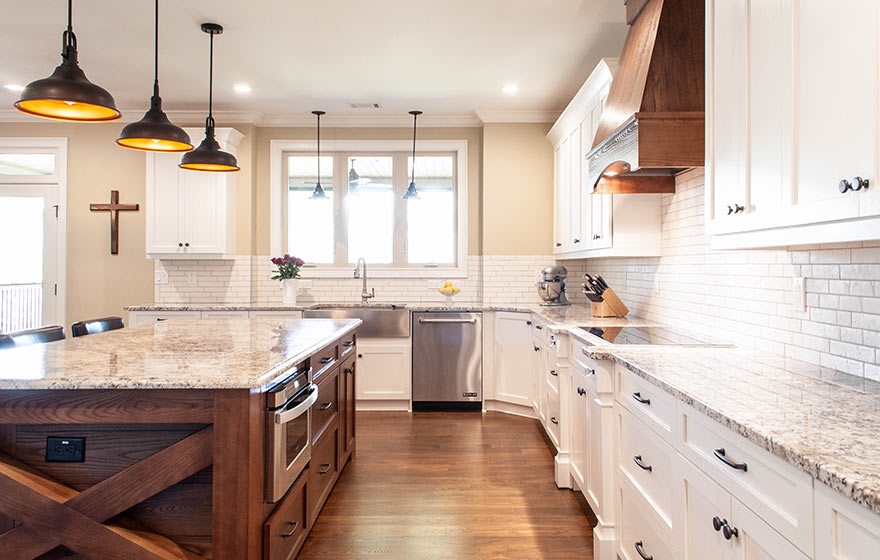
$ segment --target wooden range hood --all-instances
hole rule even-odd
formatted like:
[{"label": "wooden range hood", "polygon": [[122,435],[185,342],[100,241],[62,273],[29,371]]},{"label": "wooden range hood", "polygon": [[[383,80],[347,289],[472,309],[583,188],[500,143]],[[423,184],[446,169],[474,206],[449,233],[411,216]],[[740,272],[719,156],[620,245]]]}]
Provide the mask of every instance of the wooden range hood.
[{"label": "wooden range hood", "polygon": [[589,163],[589,183],[597,193],[675,193],[674,175],[684,169],[704,166],[704,135],[705,0],[627,0],[627,16],[630,27],[619,62],[619,71],[612,84],[598,127],[592,149],[586,157]]}]

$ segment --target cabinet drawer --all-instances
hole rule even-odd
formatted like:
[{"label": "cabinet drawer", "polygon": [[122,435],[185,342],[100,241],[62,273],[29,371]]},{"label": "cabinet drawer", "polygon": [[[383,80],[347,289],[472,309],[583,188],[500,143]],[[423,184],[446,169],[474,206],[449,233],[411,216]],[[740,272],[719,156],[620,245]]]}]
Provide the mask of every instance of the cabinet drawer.
[{"label": "cabinet drawer", "polygon": [[667,530],[667,536],[672,537],[675,526],[674,502],[673,491],[676,486],[677,454],[671,445],[656,437],[655,433],[623,407],[616,407],[617,432],[619,437],[617,462],[619,470],[642,495],[645,501],[652,508]]},{"label": "cabinet drawer", "polygon": [[201,318],[213,318],[217,319],[230,318],[248,318],[248,311],[201,311]]},{"label": "cabinet drawer", "polygon": [[318,383],[323,376],[333,369],[339,358],[339,343],[333,343],[312,355],[311,360],[311,366],[313,369],[313,382]]},{"label": "cabinet drawer", "polygon": [[531,319],[532,323],[533,336],[536,338],[549,345],[550,339],[550,335],[547,321],[533,314]]},{"label": "cabinet drawer", "polygon": [[353,331],[340,339],[339,344],[340,357],[348,356],[350,354],[356,349],[356,335]]},{"label": "cabinet drawer", "polygon": [[653,429],[668,442],[673,443],[673,430],[676,406],[674,397],[663,390],[622,367],[617,367],[617,374],[615,395],[618,402],[631,411],[637,417]]},{"label": "cabinet drawer", "polygon": [[559,374],[560,368],[555,359],[555,356],[552,352],[549,357],[550,358],[545,377],[547,385],[558,395],[559,391]]},{"label": "cabinet drawer", "polygon": [[337,419],[339,408],[338,395],[338,380],[339,368],[335,368],[330,374],[323,376],[318,385],[318,397],[311,409],[311,433],[313,445],[317,444],[318,441],[331,424]]},{"label": "cabinet drawer", "polygon": [[646,558],[652,558],[656,560],[674,560],[679,558],[671,541],[664,536],[662,531],[657,528],[642,511],[642,504],[630,488],[623,484],[617,487],[618,500],[620,519],[620,537],[618,545],[618,556],[625,560],[642,560]]},{"label": "cabinet drawer", "polygon": [[813,519],[812,478],[728,429],[690,408],[682,406],[681,453],[732,495],[802,550],[811,555],[813,539]]},{"label": "cabinet drawer", "polygon": [[174,319],[185,318],[192,319],[201,318],[202,313],[199,311],[172,311],[168,312],[130,312],[130,320],[129,322],[131,326],[161,322]]},{"label": "cabinet drawer", "polygon": [[309,523],[313,523],[319,513],[321,508],[332,490],[332,484],[339,469],[338,446],[338,425],[333,425],[321,440],[317,446],[313,447],[309,470]]},{"label": "cabinet drawer", "polygon": [[286,560],[294,558],[301,547],[308,533],[307,516],[307,489],[310,478],[310,473],[308,468],[303,471],[294,485],[265,523],[263,527],[264,545],[264,552],[263,556],[265,560]]},{"label": "cabinet drawer", "polygon": [[560,449],[560,398],[558,393],[549,388],[545,389],[545,416],[546,420],[545,425],[547,429],[548,433],[556,448]]}]

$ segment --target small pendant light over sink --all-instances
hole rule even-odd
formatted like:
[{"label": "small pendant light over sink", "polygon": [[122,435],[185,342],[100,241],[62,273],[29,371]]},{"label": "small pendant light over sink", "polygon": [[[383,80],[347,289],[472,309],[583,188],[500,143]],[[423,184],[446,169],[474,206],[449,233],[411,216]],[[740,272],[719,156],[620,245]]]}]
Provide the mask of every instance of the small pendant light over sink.
[{"label": "small pendant light over sink", "polygon": [[34,81],[25,87],[20,98],[14,105],[17,110],[37,117],[74,122],[101,122],[117,120],[121,117],[111,94],[99,86],[90,82],[78,64],[77,41],[72,26],[72,0],[68,0],[68,27],[63,33],[62,62],[49,77]]},{"label": "small pendant light over sink", "polygon": [[236,158],[231,154],[221,150],[214,133],[215,124],[212,113],[213,77],[213,37],[223,32],[222,26],[215,23],[202,23],[201,30],[210,35],[209,90],[209,113],[206,121],[205,138],[197,148],[183,155],[179,167],[190,170],[214,172],[230,172],[239,171]]},{"label": "small pendant light over sink", "polygon": [[310,197],[312,199],[326,199],[327,197],[321,185],[320,180],[320,119],[322,115],[326,114],[325,111],[316,110],[311,113],[316,115],[317,123],[317,177],[315,189]]},{"label": "small pendant light over sink", "polygon": [[416,199],[420,198],[415,186],[414,181],[416,162],[416,118],[424,112],[417,110],[409,111],[409,114],[413,115],[413,147],[412,164],[411,181],[405,193],[402,198],[405,199]]},{"label": "small pendant light over sink", "polygon": [[154,81],[150,107],[141,120],[129,124],[123,128],[120,136],[115,142],[120,146],[140,150],[162,152],[184,152],[194,149],[189,137],[183,129],[171,123],[161,107],[162,101],[159,95],[158,72],[158,52],[159,0],[155,0],[154,62]]}]

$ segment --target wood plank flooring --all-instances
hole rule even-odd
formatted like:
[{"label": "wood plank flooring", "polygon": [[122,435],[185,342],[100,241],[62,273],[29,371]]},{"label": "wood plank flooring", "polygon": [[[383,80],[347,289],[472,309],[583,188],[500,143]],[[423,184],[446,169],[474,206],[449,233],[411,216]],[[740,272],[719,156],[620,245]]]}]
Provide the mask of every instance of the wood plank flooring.
[{"label": "wood plank flooring", "polygon": [[301,552],[299,559],[475,559],[592,559],[592,528],[596,521],[586,504],[573,491],[557,489],[553,481],[553,459],[537,421],[500,413],[413,413],[357,412],[357,453],[344,471]]}]

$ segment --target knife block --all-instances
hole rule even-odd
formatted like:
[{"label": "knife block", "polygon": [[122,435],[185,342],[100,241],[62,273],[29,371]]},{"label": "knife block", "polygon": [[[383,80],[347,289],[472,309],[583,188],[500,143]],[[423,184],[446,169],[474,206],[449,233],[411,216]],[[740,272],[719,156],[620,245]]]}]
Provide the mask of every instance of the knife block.
[{"label": "knife block", "polygon": [[623,317],[627,315],[629,310],[612,289],[608,288],[603,292],[602,297],[605,300],[601,302],[590,302],[590,312],[592,317]]}]

